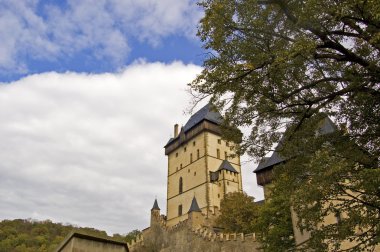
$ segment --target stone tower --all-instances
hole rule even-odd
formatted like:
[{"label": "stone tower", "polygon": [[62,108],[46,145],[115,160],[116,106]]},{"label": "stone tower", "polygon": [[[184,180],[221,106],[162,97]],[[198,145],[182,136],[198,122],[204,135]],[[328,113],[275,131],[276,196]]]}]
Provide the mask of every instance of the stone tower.
[{"label": "stone tower", "polygon": [[178,133],[178,125],[174,125],[174,137],[169,140],[165,147],[165,153],[168,157],[167,205],[167,226],[172,226],[188,218],[188,213],[194,197],[202,213],[206,218],[216,213],[220,206],[220,202],[225,195],[230,192],[242,191],[242,185],[240,156],[230,157],[234,154],[233,149],[233,144],[222,140],[220,126],[223,119],[219,112],[213,111],[211,105],[207,104],[192,116]]}]

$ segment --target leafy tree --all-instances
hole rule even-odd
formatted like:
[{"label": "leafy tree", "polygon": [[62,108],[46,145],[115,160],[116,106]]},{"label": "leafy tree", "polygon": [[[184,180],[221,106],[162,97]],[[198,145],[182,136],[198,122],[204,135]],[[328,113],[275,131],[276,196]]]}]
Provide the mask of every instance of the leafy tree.
[{"label": "leafy tree", "polygon": [[226,108],[226,121],[233,126],[249,126],[252,130],[250,137],[245,139],[241,147],[256,157],[262,157],[280,138],[279,130],[284,129],[284,123],[294,123],[296,129],[308,118],[322,111],[329,116],[333,116],[348,128],[348,134],[356,143],[373,155],[379,156],[380,84],[380,64],[379,60],[380,46],[380,2],[373,0],[344,0],[340,1],[326,0],[234,0],[203,0],[200,4],[205,9],[205,16],[201,21],[198,34],[204,43],[205,48],[210,50],[210,57],[204,61],[204,71],[192,82],[191,87],[200,97],[211,96],[212,101],[220,108]]},{"label": "leafy tree", "polygon": [[294,251],[296,249],[294,240],[290,208],[290,202],[289,198],[282,193],[278,192],[278,188],[274,187],[272,192],[275,196],[271,199],[266,201],[263,206],[260,207],[257,220],[254,225],[254,229],[259,241],[261,242],[263,251],[272,252]]},{"label": "leafy tree", "polygon": [[125,236],[125,241],[127,242],[131,242],[132,240],[136,240],[136,239],[140,234],[141,236],[141,231],[140,231],[136,229],[131,231]]},{"label": "leafy tree", "polygon": [[223,228],[228,232],[245,233],[250,233],[254,232],[254,224],[257,218],[258,214],[258,206],[254,202],[254,198],[244,193],[235,192],[227,194],[221,202],[220,215],[217,219],[216,222],[217,225]]},{"label": "leafy tree", "polygon": [[[241,137],[234,129],[240,126],[251,128],[250,134],[242,139],[239,150],[260,160],[283,136],[281,148],[276,150],[288,161],[275,169],[274,178],[279,198],[287,196],[300,218],[299,227],[313,233],[309,243],[316,251],[328,248],[339,251],[341,240],[354,240],[358,246],[350,249],[354,251],[369,249],[379,243],[380,181],[379,161],[380,147],[380,60],[380,2],[372,0],[344,0],[340,1],[326,0],[204,0],[199,4],[205,9],[205,15],[200,24],[199,33],[206,49],[210,49],[210,57],[204,61],[204,71],[190,84],[197,100],[207,97],[221,110],[225,111],[225,123],[224,133],[227,140],[239,141]],[[335,134],[324,135],[318,134],[318,123],[328,115],[340,125]],[[342,211],[344,217],[339,225],[322,226],[317,230],[316,225],[335,211]]]}]

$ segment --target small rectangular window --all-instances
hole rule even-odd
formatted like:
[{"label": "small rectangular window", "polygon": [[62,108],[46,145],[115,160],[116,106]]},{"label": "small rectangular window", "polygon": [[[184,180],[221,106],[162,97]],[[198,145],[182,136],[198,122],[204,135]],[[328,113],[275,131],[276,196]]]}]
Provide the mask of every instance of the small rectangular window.
[{"label": "small rectangular window", "polygon": [[193,140],[193,146],[197,145],[196,144],[195,140],[194,142]]},{"label": "small rectangular window", "polygon": [[182,214],[182,205],[179,205],[178,208],[178,216],[181,216]]},{"label": "small rectangular window", "polygon": [[176,154],[176,157],[178,157],[178,151]]},{"label": "small rectangular window", "polygon": [[225,160],[227,160],[228,156],[226,151],[224,154],[225,154]]},{"label": "small rectangular window", "polygon": [[191,152],[190,157],[190,163],[194,162],[193,161],[193,156]]},{"label": "small rectangular window", "polygon": [[180,169],[182,169],[182,162],[180,165]]},{"label": "small rectangular window", "polygon": [[221,144],[221,139],[218,139],[218,144]]},{"label": "small rectangular window", "polygon": [[229,147],[229,142],[226,141],[226,146]]},{"label": "small rectangular window", "polygon": [[220,159],[220,151],[221,150],[217,149],[217,158]]},{"label": "small rectangular window", "polygon": [[197,150],[197,159],[201,158],[200,157],[200,152],[198,148]]},{"label": "small rectangular window", "polygon": [[186,146],[185,148],[184,146],[184,152],[188,151],[187,150]]}]

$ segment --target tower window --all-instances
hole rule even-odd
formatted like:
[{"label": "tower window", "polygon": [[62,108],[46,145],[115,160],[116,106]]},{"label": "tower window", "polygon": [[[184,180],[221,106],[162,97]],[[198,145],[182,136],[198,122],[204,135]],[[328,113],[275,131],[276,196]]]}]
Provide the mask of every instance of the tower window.
[{"label": "tower window", "polygon": [[220,151],[221,150],[217,149],[217,158],[220,159]]},{"label": "tower window", "polygon": [[188,151],[187,150],[186,146],[185,148],[184,146],[184,152]]},{"label": "tower window", "polygon": [[221,144],[221,139],[218,139],[218,144]]},{"label": "tower window", "polygon": [[188,173],[190,173],[190,169],[188,169]]},{"label": "tower window", "polygon": [[179,205],[178,208],[178,216],[181,216],[182,214],[182,205]]},{"label": "tower window", "polygon": [[196,172],[194,172],[194,176],[196,176]]},{"label": "tower window", "polygon": [[197,159],[201,158],[200,157],[200,152],[198,148],[197,150]]},{"label": "tower window", "polygon": [[225,160],[227,160],[228,157],[227,152],[224,152],[225,156]]},{"label": "tower window", "polygon": [[196,143],[194,142],[196,141],[193,141],[193,145],[194,147]]},{"label": "tower window", "polygon": [[180,195],[183,191],[183,179],[184,178],[180,177],[179,182],[179,193]]},{"label": "tower window", "polygon": [[193,156],[191,152],[190,157],[190,162],[193,162]]},{"label": "tower window", "polygon": [[226,142],[226,146],[228,147],[229,146],[229,142]]},{"label": "tower window", "polygon": [[180,165],[180,169],[182,169],[182,162]]},{"label": "tower window", "polygon": [[176,154],[176,157],[178,157],[178,151]]}]

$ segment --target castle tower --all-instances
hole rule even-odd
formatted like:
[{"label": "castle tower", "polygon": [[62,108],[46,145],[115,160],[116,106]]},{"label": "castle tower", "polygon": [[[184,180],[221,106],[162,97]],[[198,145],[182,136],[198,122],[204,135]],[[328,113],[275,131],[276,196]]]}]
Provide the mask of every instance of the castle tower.
[{"label": "castle tower", "polygon": [[150,226],[152,226],[152,224],[158,221],[160,216],[160,209],[157,202],[157,199],[155,199],[153,206],[151,210],[151,215]]},{"label": "castle tower", "polygon": [[191,207],[192,199],[196,197],[196,201],[199,208],[206,218],[214,214],[220,207],[220,202],[225,195],[230,192],[242,191],[242,185],[240,156],[230,157],[234,154],[233,149],[233,144],[222,140],[220,126],[223,119],[219,112],[212,111],[212,105],[208,104],[192,116],[181,130],[178,133],[178,124],[174,128],[174,135],[165,146],[165,153],[168,157],[167,205],[167,225],[170,227],[188,218],[188,216],[185,211]]}]

